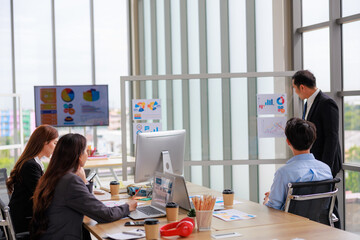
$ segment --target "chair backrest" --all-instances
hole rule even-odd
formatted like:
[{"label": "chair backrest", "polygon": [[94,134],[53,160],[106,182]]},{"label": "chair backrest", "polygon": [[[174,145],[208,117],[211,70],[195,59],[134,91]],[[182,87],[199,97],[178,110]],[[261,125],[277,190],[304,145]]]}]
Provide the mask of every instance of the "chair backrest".
[{"label": "chair backrest", "polygon": [[9,202],[9,196],[6,184],[7,176],[6,168],[2,168],[1,170],[0,168],[0,226],[2,226],[5,234],[6,239],[16,239],[16,235],[12,224],[10,214],[10,210],[8,206]]},{"label": "chair backrest", "polygon": [[7,175],[7,170],[6,168],[2,168],[1,170],[0,168],[0,201],[1,201],[4,203],[2,204],[7,206],[9,203],[9,197],[8,190],[6,185]]},{"label": "chair backrest", "polygon": [[333,226],[332,219],[332,214],[335,202],[336,194],[338,190],[335,185],[341,181],[339,178],[334,178],[334,179],[322,181],[306,182],[290,183],[288,184],[289,188],[287,197],[285,205],[285,211],[308,218],[311,220],[325,224]]}]

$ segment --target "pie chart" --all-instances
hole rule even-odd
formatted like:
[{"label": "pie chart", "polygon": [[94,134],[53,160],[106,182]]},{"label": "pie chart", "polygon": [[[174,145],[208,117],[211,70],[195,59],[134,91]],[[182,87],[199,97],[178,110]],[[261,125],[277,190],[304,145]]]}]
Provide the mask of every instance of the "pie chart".
[{"label": "pie chart", "polygon": [[66,102],[71,102],[74,98],[75,95],[72,89],[68,88],[64,88],[66,89],[62,90],[61,95],[62,100]]}]

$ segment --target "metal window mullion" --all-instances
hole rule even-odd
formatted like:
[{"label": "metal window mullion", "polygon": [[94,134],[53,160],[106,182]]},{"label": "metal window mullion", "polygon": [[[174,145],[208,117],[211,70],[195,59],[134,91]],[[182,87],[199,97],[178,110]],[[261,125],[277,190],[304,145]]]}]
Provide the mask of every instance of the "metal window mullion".
[{"label": "metal window mullion", "polygon": [[[172,56],[171,49],[172,51],[171,40],[171,16],[170,11],[171,13],[170,4],[170,0],[164,0],[164,13],[165,35],[165,62],[166,64],[165,69],[165,73],[167,74],[171,74],[172,72]],[[173,119],[174,119],[173,112],[173,87],[172,80],[166,80],[166,102],[167,110],[166,108],[167,118],[167,129],[170,130],[174,128],[174,124]]]},{"label": "metal window mullion", "polygon": [[[91,50],[90,48],[91,54],[91,64],[92,74],[92,84],[95,85],[96,83],[96,76],[95,57],[95,46],[94,27],[94,0],[89,0],[90,8],[90,32]],[[97,144],[98,140],[97,135],[97,127],[93,127],[93,139],[95,148],[97,148]],[[85,131],[85,126],[84,129]]]},{"label": "metal window mullion", "polygon": [[[13,0],[10,0],[10,14],[11,34],[11,46],[12,66],[12,88],[13,86],[12,92],[16,94],[16,80],[15,61],[15,52],[14,33],[14,11]],[[14,139],[15,143],[18,143],[19,137],[18,139],[17,122],[17,98],[13,98],[13,123],[14,135]],[[14,160],[18,158],[17,153],[15,150],[15,155]]]},{"label": "metal window mullion", "polygon": [[336,19],[336,23],[339,24],[350,23],[348,22],[359,21],[360,19],[360,13],[358,14],[356,14],[349,16]]},{"label": "metal window mullion", "polygon": [[351,96],[356,96],[360,95],[360,91],[338,91],[337,94],[338,97]]},{"label": "metal window mullion", "polygon": [[[150,8],[151,28],[151,43],[152,53],[151,57],[152,61],[152,75],[157,74],[158,74],[158,70],[157,41],[157,33],[156,14],[156,0],[151,0],[150,4]],[[152,98],[158,98],[159,96],[159,92],[158,81],[152,81]]]},{"label": "metal window mullion", "polygon": [[[301,10],[302,8],[301,1],[295,0],[292,1],[293,24],[292,28],[293,30],[292,34],[293,40],[293,69],[295,70],[299,70],[303,68],[303,53],[302,55],[303,47],[303,42],[302,33],[297,32],[296,29],[300,28],[302,25],[302,14]],[[297,95],[297,94],[293,94],[294,117],[301,117],[302,111],[302,107],[303,103]],[[294,89],[293,92],[294,93]]]},{"label": "metal window mullion", "polygon": [[[180,1],[180,20],[181,54],[181,74],[188,74],[188,49],[187,18],[187,1]],[[181,80],[182,84],[182,96],[183,128],[186,129],[187,134],[186,135],[185,150],[185,154],[184,158],[186,162],[190,160],[190,113],[189,84],[189,80]],[[184,175],[187,180],[190,180],[191,174],[191,167],[184,167]]]},{"label": "metal window mullion", "polygon": [[[223,149],[223,159],[226,160],[232,159],[231,142],[231,103],[230,78],[223,78],[221,82],[222,84],[222,113]],[[228,0],[220,1],[220,24],[221,46],[221,73],[230,72],[229,46],[229,13],[228,9],[229,7]],[[223,166],[224,178],[224,188],[228,188],[232,189],[232,166]]]},{"label": "metal window mullion", "polygon": [[[337,24],[336,19],[339,19],[341,16],[341,2],[337,0],[330,0],[329,5],[329,14],[330,20],[329,31],[330,49],[329,47],[330,55],[330,88],[333,98],[337,104],[339,109],[340,116],[344,116],[343,107],[343,98],[337,96],[336,93],[343,90],[342,65],[342,34],[341,25]],[[340,217],[343,221],[342,228],[344,229],[346,219],[345,216],[345,181],[342,181],[339,185],[339,205],[338,205]],[[344,130],[343,117],[339,117],[339,134],[340,146],[342,153],[344,159],[344,135],[343,137]],[[337,177],[344,179],[344,172],[341,170]]]},{"label": "metal window mullion", "polygon": [[[258,159],[258,151],[256,111],[256,102],[257,82],[256,78],[248,78],[247,82],[248,90],[248,115],[249,137],[248,141],[249,145],[249,159]],[[251,0],[246,0],[246,23],[247,45],[247,72],[256,72],[256,35],[255,26],[255,2]],[[250,200],[258,203],[259,197],[259,176],[258,171],[259,167],[257,165],[249,166],[249,185],[250,183],[249,192]]]},{"label": "metal window mullion", "polygon": [[[201,109],[201,131],[202,157],[202,161],[209,161],[209,112],[208,107],[209,109],[208,102],[208,80],[200,79],[200,99],[202,108]],[[198,10],[199,20],[199,45],[200,73],[207,73],[207,52],[206,29],[206,4],[205,0],[199,0],[198,4],[199,4]],[[210,188],[210,167],[202,167],[202,185]]]},{"label": "metal window mullion", "polygon": [[302,33],[311,31],[318,30],[322,28],[327,28],[331,24],[330,21],[325,21],[327,22],[324,22],[308,26],[304,27],[299,27],[295,30],[299,33]]},{"label": "metal window mullion", "polygon": [[51,0],[51,11],[52,35],[52,52],[53,70],[53,85],[57,86],[57,73],[56,56],[56,33],[55,28],[56,30],[55,21],[55,5],[54,1],[56,0]]},{"label": "metal window mullion", "polygon": [[[145,32],[144,25],[144,0],[139,0],[138,3],[138,26],[139,46],[139,70],[141,75],[145,75],[145,47],[145,37],[144,30]],[[140,81],[138,87],[139,92],[139,96],[136,96],[136,98],[145,98],[146,94],[146,85],[145,81]]]}]

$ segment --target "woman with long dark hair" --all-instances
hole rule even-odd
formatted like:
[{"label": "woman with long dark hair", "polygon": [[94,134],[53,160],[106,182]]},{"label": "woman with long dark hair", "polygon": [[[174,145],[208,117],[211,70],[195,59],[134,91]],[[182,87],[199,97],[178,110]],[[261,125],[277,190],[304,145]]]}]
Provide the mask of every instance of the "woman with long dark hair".
[{"label": "woman with long dark hair", "polygon": [[23,152],[11,172],[6,184],[11,197],[9,203],[11,216],[16,233],[29,231],[29,225],[32,215],[32,211],[33,203],[32,198],[37,184],[44,171],[44,167],[41,159],[44,157],[50,158],[58,139],[58,132],[54,127],[47,125],[41,125],[33,132]]},{"label": "woman with long dark hair", "polygon": [[90,193],[84,182],[85,178],[83,167],[88,157],[86,149],[86,138],[79,134],[67,134],[60,138],[55,149],[46,172],[40,180],[34,194],[34,198],[33,217],[31,227],[31,239],[50,239],[54,240],[61,239],[81,239],[82,233],[82,225],[84,214],[100,223],[111,222],[127,216],[131,210],[135,210],[137,204],[136,201],[130,201],[126,204],[116,207],[107,207],[100,201],[96,199],[94,195]]}]

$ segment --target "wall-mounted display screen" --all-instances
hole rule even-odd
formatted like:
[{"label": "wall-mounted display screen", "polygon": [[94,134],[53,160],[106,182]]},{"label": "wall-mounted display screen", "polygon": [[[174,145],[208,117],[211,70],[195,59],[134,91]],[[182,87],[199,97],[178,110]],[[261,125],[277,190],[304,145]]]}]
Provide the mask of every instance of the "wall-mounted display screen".
[{"label": "wall-mounted display screen", "polygon": [[84,126],[105,126],[109,125],[108,89],[108,85],[78,85],[74,86],[34,86],[35,106],[36,126],[43,124],[47,124],[59,127]]}]

